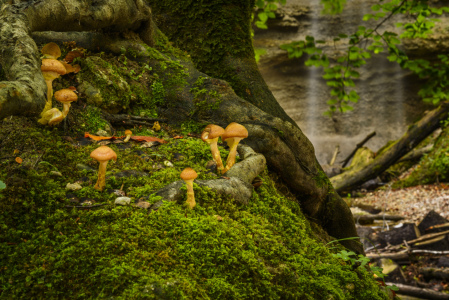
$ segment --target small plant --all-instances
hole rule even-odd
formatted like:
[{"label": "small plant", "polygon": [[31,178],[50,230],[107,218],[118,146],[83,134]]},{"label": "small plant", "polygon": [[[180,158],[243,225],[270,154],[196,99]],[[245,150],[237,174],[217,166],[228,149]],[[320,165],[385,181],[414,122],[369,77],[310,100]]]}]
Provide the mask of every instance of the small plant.
[{"label": "small plant", "polygon": [[1,180],[0,181],[0,190],[1,190],[6,188],[6,184]]},{"label": "small plant", "polygon": [[362,268],[368,265],[372,273],[376,276],[381,279],[386,290],[398,291],[400,289],[395,286],[389,286],[385,284],[384,278],[386,275],[382,272],[383,270],[381,267],[373,265],[369,265],[370,259],[362,254],[357,255],[355,252],[351,251],[342,250],[342,251],[332,254],[333,257],[338,258],[350,263],[354,270],[358,268]]}]

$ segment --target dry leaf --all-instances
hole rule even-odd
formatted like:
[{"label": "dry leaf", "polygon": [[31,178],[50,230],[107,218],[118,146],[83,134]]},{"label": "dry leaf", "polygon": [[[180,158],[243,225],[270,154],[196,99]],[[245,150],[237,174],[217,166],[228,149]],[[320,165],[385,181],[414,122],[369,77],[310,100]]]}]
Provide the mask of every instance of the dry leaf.
[{"label": "dry leaf", "polygon": [[22,164],[23,161],[22,158],[18,157],[16,157],[15,160],[17,163]]}]

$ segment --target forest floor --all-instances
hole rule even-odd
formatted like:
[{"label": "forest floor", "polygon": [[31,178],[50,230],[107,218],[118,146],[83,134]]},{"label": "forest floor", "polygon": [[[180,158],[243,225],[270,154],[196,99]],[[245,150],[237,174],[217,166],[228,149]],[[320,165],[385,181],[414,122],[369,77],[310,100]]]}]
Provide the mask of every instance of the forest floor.
[{"label": "forest floor", "polygon": [[449,218],[449,183],[436,183],[438,184],[422,185],[397,189],[386,188],[378,190],[366,192],[364,197],[356,198],[354,199],[353,204],[361,203],[374,206],[383,210],[387,213],[403,216],[406,220],[415,222],[417,224],[422,220],[427,213],[433,210],[445,218]]}]

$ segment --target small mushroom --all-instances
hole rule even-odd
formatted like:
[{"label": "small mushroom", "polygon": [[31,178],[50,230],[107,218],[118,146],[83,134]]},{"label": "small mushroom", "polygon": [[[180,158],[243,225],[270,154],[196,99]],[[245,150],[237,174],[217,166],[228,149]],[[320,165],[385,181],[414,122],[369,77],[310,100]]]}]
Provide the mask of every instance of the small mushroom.
[{"label": "small mushroom", "polygon": [[187,198],[186,202],[190,208],[191,209],[195,208],[196,203],[194,198],[193,181],[197,178],[197,174],[192,168],[188,167],[183,170],[180,175],[181,179],[184,180],[187,186]]},{"label": "small mushroom", "polygon": [[41,52],[44,56],[44,58],[49,58],[56,59],[60,57],[61,56],[61,52],[60,48],[56,43],[52,42],[48,43],[49,44],[44,45],[41,51]]},{"label": "small mushroom", "polygon": [[218,139],[225,131],[222,127],[212,124],[210,124],[206,126],[201,135],[201,139],[209,144],[211,150],[212,156],[217,165],[217,169],[221,172],[224,168],[218,147],[217,142],[218,144]]},{"label": "small mushroom", "polygon": [[227,142],[227,143],[230,148],[228,157],[226,163],[226,165],[222,172],[223,174],[227,172],[235,163],[236,154],[238,145],[240,141],[248,136],[248,131],[244,126],[234,122],[232,122],[226,127],[225,131],[222,136],[222,140]]},{"label": "small mushroom", "polygon": [[132,131],[130,130],[125,130],[125,136],[126,136],[124,140],[124,142],[128,142],[132,135]]},{"label": "small mushroom", "polygon": [[[53,91],[52,84],[53,80],[59,77],[62,75],[66,74],[66,69],[62,63],[55,59],[43,59],[42,61],[41,70],[47,86],[47,100],[44,108],[40,116],[45,112],[51,109],[52,105],[52,101]],[[41,120],[38,121],[42,124]]]},{"label": "small mushroom", "polygon": [[70,89],[66,88],[68,89],[62,89],[58,91],[54,94],[56,100],[62,103],[63,105],[63,109],[62,113],[65,119],[69,111],[71,104],[71,102],[75,101],[79,98],[78,97],[75,92]]},{"label": "small mushroom", "polygon": [[98,178],[96,184],[94,188],[100,191],[102,191],[105,187],[106,168],[109,160],[114,159],[112,160],[117,160],[117,156],[115,152],[110,148],[106,146],[101,146],[91,152],[90,157],[98,161],[100,165],[99,164],[99,169]]},{"label": "small mushroom", "polygon": [[61,111],[58,108],[54,107],[56,108],[52,108],[46,111],[41,113],[41,118],[38,122],[44,125],[48,124],[49,126],[55,125],[62,121],[64,118]]}]

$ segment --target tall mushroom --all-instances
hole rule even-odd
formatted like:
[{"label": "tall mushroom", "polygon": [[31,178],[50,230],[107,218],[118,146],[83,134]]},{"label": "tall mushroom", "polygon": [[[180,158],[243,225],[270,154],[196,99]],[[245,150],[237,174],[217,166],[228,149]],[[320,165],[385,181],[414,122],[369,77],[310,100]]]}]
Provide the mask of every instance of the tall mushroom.
[{"label": "tall mushroom", "polygon": [[227,172],[235,163],[236,154],[238,145],[240,141],[248,136],[248,131],[244,126],[234,122],[232,122],[226,127],[225,131],[221,137],[224,142],[225,140],[230,148],[228,158],[227,157],[226,165],[222,172],[223,174]]},{"label": "tall mushroom", "polygon": [[109,160],[114,159],[112,160],[117,160],[117,156],[115,152],[110,148],[106,146],[101,146],[91,152],[90,157],[98,161],[100,165],[99,164],[99,169],[98,178],[96,184],[94,188],[100,191],[102,191],[105,187],[106,168]]},{"label": "tall mushroom", "polygon": [[[62,63],[55,59],[43,59],[42,61],[41,70],[44,78],[47,85],[47,100],[44,108],[41,115],[52,108],[52,101],[53,91],[52,84],[53,80],[59,77],[62,75],[66,74],[66,69]],[[39,120],[40,123],[47,124],[42,122],[44,121]]]},{"label": "tall mushroom", "polygon": [[212,124],[210,124],[206,126],[201,135],[202,140],[206,142],[210,145],[212,156],[217,165],[217,170],[221,172],[224,168],[218,147],[217,143],[219,138],[225,131],[222,127]]},{"label": "tall mushroom", "polygon": [[193,180],[197,178],[197,174],[192,168],[188,167],[183,170],[180,175],[181,179],[184,180],[187,186],[187,198],[186,202],[191,210],[192,209],[196,206],[195,198],[194,200]]},{"label": "tall mushroom", "polygon": [[66,88],[68,89],[62,89],[58,91],[54,94],[56,100],[62,103],[63,105],[63,109],[62,113],[65,119],[69,111],[71,104],[71,102],[75,101],[79,98],[78,97],[74,91],[70,89]]}]

